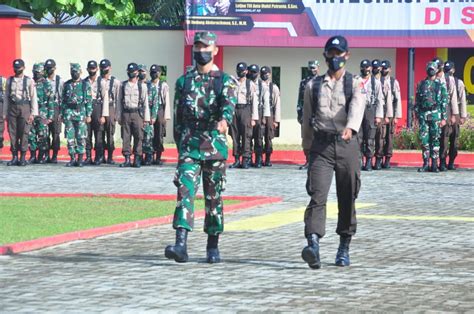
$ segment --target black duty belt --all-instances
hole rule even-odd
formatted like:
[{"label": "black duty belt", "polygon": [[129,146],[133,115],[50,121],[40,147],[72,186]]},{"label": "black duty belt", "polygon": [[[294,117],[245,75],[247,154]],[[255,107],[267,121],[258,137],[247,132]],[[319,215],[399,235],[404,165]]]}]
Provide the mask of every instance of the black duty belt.
[{"label": "black duty belt", "polygon": [[235,108],[238,109],[242,109],[247,107],[252,105],[250,104],[236,104]]},{"label": "black duty belt", "polygon": [[337,134],[320,131],[315,131],[314,134],[314,138],[321,141],[329,143],[333,143],[339,141],[343,141],[342,136],[341,134]]},{"label": "black duty belt", "polygon": [[135,113],[139,111],[139,108],[124,108],[123,111],[125,113]]}]

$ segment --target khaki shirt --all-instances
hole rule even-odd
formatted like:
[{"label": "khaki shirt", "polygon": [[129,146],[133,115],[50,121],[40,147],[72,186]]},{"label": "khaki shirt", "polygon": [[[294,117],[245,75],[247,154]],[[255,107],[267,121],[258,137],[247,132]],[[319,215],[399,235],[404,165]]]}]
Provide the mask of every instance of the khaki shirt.
[{"label": "khaki shirt", "polygon": [[121,85],[121,81],[116,78],[114,78],[114,86],[112,86],[112,95],[109,94],[110,86],[112,79],[111,81],[111,76],[107,77],[102,77],[102,81],[104,82],[108,97],[108,103],[104,102],[102,113],[102,116],[107,117],[110,115],[110,106],[115,107],[113,108],[117,107],[118,103],[119,96]]},{"label": "khaki shirt", "polygon": [[[9,88],[10,84],[10,81],[12,81],[11,86],[12,93],[19,99],[23,99],[23,80],[24,76],[19,77],[11,77],[7,80],[6,87],[4,95],[5,102],[4,103],[4,114],[6,117],[8,110],[9,106],[11,106],[10,99],[10,92]],[[27,77],[27,90],[25,94],[25,100],[30,102],[30,108],[31,115],[36,116],[38,115],[38,107],[36,91],[35,84],[33,80],[29,77]]]},{"label": "khaki shirt", "polygon": [[[362,93],[363,84],[360,79],[354,77],[353,82],[352,100],[351,100],[348,113],[346,113],[346,101],[344,93],[343,76],[338,80],[332,80],[328,74],[326,74],[322,83],[319,98],[319,104],[315,113],[316,122],[315,126],[318,130],[334,134],[341,133],[347,128],[351,129],[355,132],[359,131],[364,114],[366,101],[366,97]],[[313,115],[313,80],[310,80],[305,89],[303,115],[303,149],[310,149],[313,141],[314,129],[310,122]]]},{"label": "khaki shirt", "polygon": [[[256,86],[256,91],[259,102],[259,106],[263,106],[263,116],[265,117],[269,117],[271,116],[269,99],[269,91],[267,85],[259,78],[254,82]],[[261,84],[262,88],[261,93],[260,90],[260,85],[258,84]],[[264,117],[258,117],[261,119]]]},{"label": "khaki shirt", "polygon": [[[160,99],[161,106],[164,106],[165,110],[164,111],[164,119],[166,120],[170,120],[171,118],[171,107],[170,103],[169,86],[166,82],[162,82],[161,93],[161,95],[159,95]],[[151,85],[152,84],[157,88],[160,82],[160,80],[158,80],[155,85],[152,81]]]},{"label": "khaki shirt", "polygon": [[449,87],[447,83],[445,75],[444,74],[438,79],[440,80],[442,84],[444,84],[447,89],[449,97],[447,107],[446,105],[446,109],[448,120],[451,115],[459,115],[459,109],[455,81],[453,76],[449,76]]},{"label": "khaki shirt", "polygon": [[[281,122],[281,100],[279,87],[275,84],[273,82],[271,102],[270,107],[275,109],[274,110],[274,122]],[[269,91],[270,91],[270,80],[267,81],[269,82],[265,82]]]},{"label": "khaki shirt", "polygon": [[[250,83],[250,97],[252,108],[252,114],[251,119],[256,121],[259,119],[258,104],[259,104],[258,100],[257,87],[255,83],[249,79]],[[244,78],[238,80],[238,84],[236,93],[237,95],[237,104],[247,104],[247,80],[244,76]]]},{"label": "khaki shirt", "polygon": [[459,109],[459,113],[461,118],[466,118],[467,116],[467,107],[466,90],[464,82],[460,79],[457,79],[458,83],[458,92],[457,94],[459,95],[458,99]]},{"label": "khaki shirt", "polygon": [[[101,116],[105,117],[109,115],[108,104],[109,106],[109,97],[108,88],[109,84],[103,79],[101,77],[100,82],[101,86],[100,89],[102,104],[101,112],[102,112]],[[99,76],[94,80],[93,80],[89,77],[85,78],[89,83],[91,87],[92,100],[96,102],[99,98],[98,94],[97,96],[98,88]]]},{"label": "khaki shirt", "polygon": [[[365,105],[368,106],[373,102],[372,106],[375,106],[375,118],[384,118],[384,109],[385,103],[384,94],[381,82],[376,76],[374,82],[374,88],[375,90],[373,94],[372,87],[372,76],[368,76],[367,78],[363,78],[359,76],[355,77],[361,80],[363,85],[361,92],[366,98]],[[371,97],[375,97],[374,101]]]},{"label": "khaki shirt", "polygon": [[[129,81],[125,82],[124,94],[122,94],[122,86],[120,86],[119,91],[118,103],[116,114],[117,119],[120,123],[121,119],[121,115],[124,109],[132,109],[139,108],[139,92],[138,83],[133,83]],[[142,95],[141,95],[144,108],[144,122],[150,122],[150,112],[148,102],[148,97],[147,86],[145,83],[141,83],[142,85]]]},{"label": "khaki shirt", "polygon": [[[383,92],[386,93],[387,108],[386,117],[389,118],[393,118],[402,119],[402,106],[400,86],[398,80],[394,79],[394,86],[393,90],[395,95],[392,94],[391,79],[389,75],[387,75],[384,81],[384,85],[386,85],[386,91]],[[394,105],[394,95],[396,98],[396,102]],[[396,115],[394,118],[394,108],[396,111]]]},{"label": "khaki shirt", "polygon": [[[55,94],[54,100],[55,102],[55,107],[59,107],[59,106],[61,102],[61,98],[63,94],[64,81],[58,75],[54,75],[54,76],[52,79],[48,78],[47,79],[51,85]],[[56,90],[56,80],[57,76],[59,79],[59,84],[57,92]]]}]

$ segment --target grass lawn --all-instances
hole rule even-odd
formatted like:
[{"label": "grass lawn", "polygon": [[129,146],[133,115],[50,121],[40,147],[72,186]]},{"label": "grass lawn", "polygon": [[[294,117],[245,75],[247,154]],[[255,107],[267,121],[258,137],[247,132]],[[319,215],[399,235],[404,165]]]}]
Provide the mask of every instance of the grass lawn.
[{"label": "grass lawn", "polygon": [[467,110],[470,116],[473,117],[474,117],[474,104],[470,105],[468,105],[467,108]]},{"label": "grass lawn", "polygon": [[[32,198],[24,197],[1,197],[0,202],[0,245],[28,240],[70,232],[112,225],[122,223],[169,215],[174,213],[176,201],[166,201],[131,199],[123,199],[104,197],[65,198],[45,197]],[[195,209],[204,209],[204,201],[200,199],[195,201]],[[225,204],[234,204],[240,201],[226,200]]]}]

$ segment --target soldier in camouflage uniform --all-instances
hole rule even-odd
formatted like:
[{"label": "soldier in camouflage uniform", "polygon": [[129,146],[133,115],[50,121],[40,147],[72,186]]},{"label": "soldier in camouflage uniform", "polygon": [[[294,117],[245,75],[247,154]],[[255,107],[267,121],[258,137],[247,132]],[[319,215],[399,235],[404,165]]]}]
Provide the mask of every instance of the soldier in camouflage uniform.
[{"label": "soldier in camouflage uniform", "polygon": [[[5,118],[3,109],[4,103],[4,96],[6,84],[6,80],[1,75],[0,78],[0,153],[4,145],[4,136],[5,122],[4,124]],[[0,162],[1,164],[1,159]]]},{"label": "soldier in camouflage uniform", "polygon": [[165,256],[178,262],[186,262],[188,258],[186,241],[188,232],[193,230],[194,224],[194,199],[202,176],[206,215],[204,223],[204,231],[208,234],[207,249],[207,263],[215,263],[220,261],[218,246],[218,239],[224,228],[223,205],[221,194],[224,190],[226,162],[228,151],[226,132],[233,119],[236,97],[237,82],[234,78],[218,70],[213,61],[215,56],[218,52],[216,45],[216,35],[211,32],[196,32],[194,39],[193,51],[197,66],[178,79],[176,84],[175,95],[174,122],[174,137],[178,150],[179,157],[174,182],[178,189],[177,202],[173,223],[173,227],[176,231],[176,243],[165,248]]},{"label": "soldier in camouflage uniform", "polygon": [[[299,88],[297,104],[297,121],[301,126],[303,122],[303,116],[304,96],[305,88],[308,82],[314,78],[319,75],[319,70],[320,66],[318,60],[312,60],[308,62],[308,70],[312,74],[301,80]],[[308,168],[309,160],[309,150],[304,150],[305,159],[306,159],[305,163],[299,167],[299,170],[305,170]]]},{"label": "soldier in camouflage uniform", "polygon": [[149,112],[150,110],[151,123],[144,123],[143,132],[143,136],[142,151],[145,156],[143,165],[147,166],[151,165],[153,153],[153,134],[154,132],[153,127],[153,123],[156,118],[156,102],[154,103],[152,102],[154,94],[150,87],[150,82],[147,82],[146,78],[147,74],[147,67],[143,64],[139,64],[138,67],[139,71],[138,78],[140,84],[146,84],[147,86]]},{"label": "soldier in camouflage uniform", "polygon": [[446,123],[447,116],[446,109],[448,98],[448,94],[445,85],[440,82],[436,77],[438,66],[435,62],[428,62],[426,69],[427,71],[427,78],[421,81],[417,86],[415,106],[414,110],[419,122],[419,135],[421,140],[422,146],[423,166],[417,172],[425,172],[429,170],[428,160],[431,156],[431,172],[438,172],[437,162],[439,155],[441,129]]},{"label": "soldier in camouflage uniform", "polygon": [[71,63],[70,67],[71,75],[71,79],[64,84],[61,108],[61,116],[65,125],[65,132],[70,160],[66,165],[67,167],[75,166],[84,167],[83,156],[85,152],[86,139],[87,135],[87,123],[91,123],[92,107],[92,93],[90,84],[86,81],[81,79],[81,68],[79,64],[75,63]]},{"label": "soldier in camouflage uniform", "polygon": [[153,147],[155,154],[153,161],[153,164],[158,165],[162,165],[163,163],[161,159],[164,148],[164,138],[166,135],[166,127],[167,121],[171,119],[171,108],[169,92],[169,87],[166,81],[165,81],[160,78],[163,71],[163,67],[158,65],[154,65],[150,68],[151,84],[151,88],[155,90],[157,104],[156,109],[157,114],[154,125]]},{"label": "soldier in camouflage uniform", "polygon": [[[28,140],[30,147],[30,151],[32,158],[28,161],[31,163],[36,163],[45,164],[49,149],[49,130],[48,125],[51,123],[54,116],[54,101],[53,103],[54,92],[53,88],[49,81],[44,77],[44,63],[36,63],[33,67],[33,78],[36,84],[36,91],[38,102],[38,107],[39,115],[35,117],[32,128],[31,127]],[[36,153],[39,149],[38,157],[36,157]]]}]

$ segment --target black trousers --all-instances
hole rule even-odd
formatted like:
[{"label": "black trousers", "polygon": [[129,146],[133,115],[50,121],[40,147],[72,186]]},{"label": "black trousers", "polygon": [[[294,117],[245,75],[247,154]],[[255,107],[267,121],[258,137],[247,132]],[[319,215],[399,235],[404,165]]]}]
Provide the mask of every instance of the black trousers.
[{"label": "black trousers", "polygon": [[[103,141],[104,125],[100,125],[100,120],[102,113],[102,105],[99,103],[94,103],[91,118],[91,123],[87,124],[87,132],[88,132],[86,140],[86,150],[89,151],[94,148],[96,152],[103,152]],[[95,145],[93,145],[93,136],[95,140]]]},{"label": "black trousers", "polygon": [[4,138],[5,122],[3,116],[3,104],[4,103],[0,104],[0,149],[4,147]]},{"label": "black trousers", "polygon": [[104,125],[104,130],[102,134],[103,136],[103,142],[104,148],[108,150],[108,152],[113,152],[115,149],[114,135],[115,133],[116,124],[115,107],[113,106],[109,106],[109,115],[110,116],[106,117],[106,121]]},{"label": "black trousers", "polygon": [[263,122],[265,120],[266,122],[266,117],[263,116],[263,108],[259,110],[259,120],[258,120],[253,128],[253,132],[252,137],[254,154],[261,155],[263,154],[263,139],[265,130],[265,126]]},{"label": "black trousers", "polygon": [[121,120],[122,126],[122,138],[123,142],[122,153],[124,156],[128,156],[132,154],[131,147],[131,141],[133,136],[133,154],[142,155],[143,129],[144,123],[144,119],[140,116],[138,112],[132,112],[128,113],[123,111]]},{"label": "black trousers", "polygon": [[454,160],[458,154],[458,141],[460,133],[460,126],[458,122],[453,124],[450,122],[443,127],[441,131],[440,146],[440,158],[446,158],[449,156],[450,160]]},{"label": "black trousers", "polygon": [[243,105],[237,105],[235,110],[235,114],[231,125],[230,132],[233,142],[233,156],[242,156],[246,158],[251,158],[252,153],[251,149],[252,129],[251,121],[252,121],[252,105],[241,106]]},{"label": "black trousers", "polygon": [[62,129],[62,122],[59,118],[59,116],[60,110],[58,105],[54,109],[53,121],[48,125],[49,133],[49,146],[53,151],[54,152],[58,152],[60,149],[60,136]]},{"label": "black trousers", "polygon": [[339,137],[335,139],[331,140],[317,133],[313,142],[310,157],[306,187],[307,192],[311,199],[306,209],[304,217],[305,229],[305,236],[315,233],[322,237],[325,235],[326,223],[326,207],[328,195],[332,180],[333,175],[335,172],[338,204],[338,220],[336,233],[340,235],[355,235],[357,224],[356,218],[355,201],[358,195],[361,185],[359,159],[359,142],[355,134],[349,142],[344,141]]},{"label": "black trousers", "polygon": [[273,150],[273,146],[272,141],[274,139],[275,135],[274,119],[273,115],[269,117],[265,117],[266,121],[264,136],[264,142],[265,140],[264,148],[265,154],[272,154]]},{"label": "black trousers", "polygon": [[8,109],[7,119],[8,123],[8,130],[10,138],[11,144],[11,152],[15,153],[19,151],[22,152],[26,152],[28,149],[28,137],[30,129],[32,125],[28,124],[28,120],[31,114],[31,106],[27,104],[15,105],[17,104],[11,104]]},{"label": "black trousers", "polygon": [[164,138],[166,135],[166,121],[164,117],[164,109],[160,108],[158,112],[157,118],[154,124],[153,148],[154,151],[162,153],[164,150]]},{"label": "black trousers", "polygon": [[361,148],[362,155],[368,158],[372,158],[374,156],[375,150],[376,124],[375,126],[375,106],[367,106],[365,110],[359,134],[361,145],[360,150]]},{"label": "black trousers", "polygon": [[390,122],[387,124],[383,123],[377,127],[376,137],[375,156],[379,158],[386,157],[392,158],[393,154],[393,143],[395,131],[396,126],[393,118],[390,118]]}]

